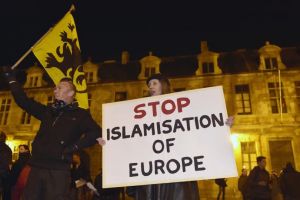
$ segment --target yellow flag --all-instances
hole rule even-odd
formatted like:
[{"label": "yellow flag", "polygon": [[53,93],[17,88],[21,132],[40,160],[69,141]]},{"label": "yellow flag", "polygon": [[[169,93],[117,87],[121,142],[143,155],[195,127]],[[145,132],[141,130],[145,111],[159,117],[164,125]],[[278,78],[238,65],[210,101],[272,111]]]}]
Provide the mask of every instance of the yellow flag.
[{"label": "yellow flag", "polygon": [[33,48],[32,50],[34,54],[43,66],[55,84],[59,83],[60,80],[65,77],[71,78],[76,88],[76,98],[80,107],[86,109],[88,108],[88,99],[86,79],[85,78],[82,65],[81,58],[80,48],[77,33],[74,19],[70,11],[52,28],[49,33],[44,36]]}]

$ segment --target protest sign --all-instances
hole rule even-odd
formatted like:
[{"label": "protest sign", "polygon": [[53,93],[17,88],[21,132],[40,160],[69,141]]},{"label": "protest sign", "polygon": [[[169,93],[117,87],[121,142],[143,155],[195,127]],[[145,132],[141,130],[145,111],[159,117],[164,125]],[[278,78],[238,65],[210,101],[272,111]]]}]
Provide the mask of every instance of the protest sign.
[{"label": "protest sign", "polygon": [[103,104],[103,136],[107,143],[103,148],[103,188],[126,186],[151,184],[210,179],[232,177],[238,176],[232,147],[230,137],[230,129],[225,123],[227,118],[227,114],[223,91],[221,86],[193,90],[114,103]]}]

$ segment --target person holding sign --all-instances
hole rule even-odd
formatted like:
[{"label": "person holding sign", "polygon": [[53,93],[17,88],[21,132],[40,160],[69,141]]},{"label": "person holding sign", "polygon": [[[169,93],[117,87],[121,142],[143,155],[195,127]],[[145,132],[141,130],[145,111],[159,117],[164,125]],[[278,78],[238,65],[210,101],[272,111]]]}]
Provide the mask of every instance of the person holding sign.
[{"label": "person holding sign", "polygon": [[[198,200],[200,199],[198,186],[196,181],[190,181],[188,182],[182,182],[162,184],[150,185],[131,187],[127,188],[127,192],[129,196],[134,197],[135,200],[160,200],[158,199],[165,200]],[[166,77],[161,74],[155,74],[150,77],[146,81],[149,91],[150,96],[155,96],[170,93],[171,91],[171,86],[169,81]]]}]

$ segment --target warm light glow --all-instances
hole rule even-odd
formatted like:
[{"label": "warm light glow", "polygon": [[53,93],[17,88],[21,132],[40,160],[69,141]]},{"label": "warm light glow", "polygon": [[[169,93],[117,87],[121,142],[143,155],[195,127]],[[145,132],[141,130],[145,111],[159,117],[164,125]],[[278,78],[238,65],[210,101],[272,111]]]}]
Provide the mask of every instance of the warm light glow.
[{"label": "warm light glow", "polygon": [[231,141],[233,145],[234,149],[236,149],[237,148],[239,144],[238,135],[234,134],[231,134]]},{"label": "warm light glow", "polygon": [[17,143],[13,140],[7,140],[6,143],[10,148],[13,152],[14,149],[16,145],[17,147]]}]

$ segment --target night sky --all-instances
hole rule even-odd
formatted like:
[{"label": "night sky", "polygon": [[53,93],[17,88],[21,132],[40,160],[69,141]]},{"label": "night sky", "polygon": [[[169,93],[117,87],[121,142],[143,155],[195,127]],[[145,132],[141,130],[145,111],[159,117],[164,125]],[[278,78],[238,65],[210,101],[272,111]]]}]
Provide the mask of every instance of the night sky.
[{"label": "night sky", "polygon": [[[113,59],[120,60],[120,55],[123,50],[129,51],[132,59],[139,59],[150,51],[156,56],[170,56],[196,54],[200,53],[200,41],[206,40],[210,49],[218,52],[242,49],[259,49],[267,40],[282,47],[300,46],[300,15],[298,2],[289,0],[231,1],[224,0],[216,1],[197,1],[197,3],[188,3],[188,1],[181,1],[177,3],[170,1],[166,3],[153,1],[124,1],[80,0],[76,1],[64,0],[39,1],[25,0],[5,1],[1,2],[0,20],[1,28],[0,36],[1,40],[1,52],[0,65],[13,65],[24,52],[28,49],[53,25],[69,10],[71,4],[74,3],[76,8],[74,15],[80,42],[83,58],[91,57],[96,62]],[[21,67],[32,64],[35,60],[32,53],[21,65]]]}]

